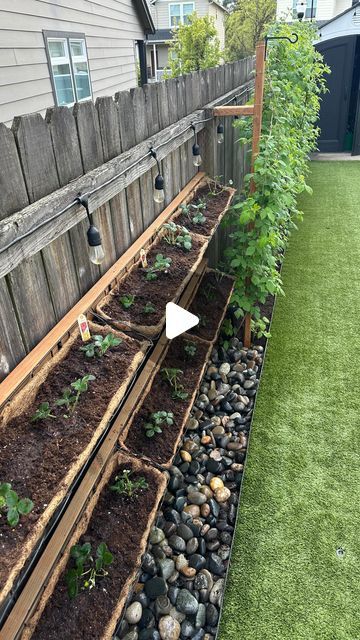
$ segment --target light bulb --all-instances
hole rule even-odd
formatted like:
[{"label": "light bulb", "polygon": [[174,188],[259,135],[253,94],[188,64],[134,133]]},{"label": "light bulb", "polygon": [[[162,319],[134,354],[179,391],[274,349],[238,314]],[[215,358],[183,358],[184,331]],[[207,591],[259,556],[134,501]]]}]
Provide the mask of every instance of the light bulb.
[{"label": "light bulb", "polygon": [[202,162],[202,159],[200,154],[193,156],[193,165],[196,167],[200,166]]},{"label": "light bulb", "polygon": [[223,124],[219,123],[217,127],[217,140],[218,144],[222,144],[224,141],[224,128]]},{"label": "light bulb", "polygon": [[91,224],[87,232],[87,235],[89,247],[89,257],[91,262],[97,265],[101,264],[105,258],[105,254],[101,242],[101,238],[100,234],[98,230],[95,226]]},{"label": "light bulb", "polygon": [[94,246],[90,246],[89,249],[89,257],[91,262],[96,265],[100,265],[103,261],[105,257],[105,253],[101,244],[100,245]]},{"label": "light bulb", "polygon": [[154,190],[153,197],[154,201],[159,204],[163,203],[165,199],[165,194],[164,189],[159,189],[155,188]]},{"label": "light bulb", "polygon": [[155,179],[153,197],[155,202],[159,204],[163,203],[165,199],[164,186],[164,179],[162,175],[158,174]]}]

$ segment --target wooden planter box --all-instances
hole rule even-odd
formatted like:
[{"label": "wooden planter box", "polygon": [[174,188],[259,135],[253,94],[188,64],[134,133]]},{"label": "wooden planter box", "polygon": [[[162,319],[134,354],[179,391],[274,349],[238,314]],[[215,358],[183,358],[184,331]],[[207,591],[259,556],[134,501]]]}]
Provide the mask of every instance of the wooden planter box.
[{"label": "wooden planter box", "polygon": [[[158,279],[151,283],[146,281],[140,260],[138,260],[112,291],[100,301],[97,307],[97,313],[123,331],[130,328],[148,336],[155,336],[159,334],[164,324],[166,302],[176,302],[201,261],[211,238],[228,209],[235,190],[227,188],[217,197],[221,198],[220,210],[214,213],[206,229],[202,229],[201,225],[187,225],[192,234],[193,246],[190,252],[184,252],[181,248],[171,247],[161,240],[161,229],[159,236],[149,248],[147,254],[148,264],[152,264],[157,254],[161,253],[165,256],[171,257],[173,261],[168,273],[159,274]],[[205,193],[213,183],[207,178],[203,178],[184,200],[183,205],[197,199],[198,194]],[[128,309],[124,309],[118,298],[124,295],[135,295],[134,304]],[[186,226],[183,213],[178,209],[169,219]],[[155,314],[145,314],[142,309],[147,302],[152,302],[155,307]],[[216,203],[216,196],[212,201]]]},{"label": "wooden planter box", "polygon": [[[111,640],[131,588],[137,576],[142,556],[146,549],[147,539],[167,483],[167,475],[124,452],[120,452],[111,459],[99,484],[76,528],[34,612],[21,636],[22,640],[41,639],[82,640],[87,637],[99,640]],[[94,550],[100,542],[105,542],[115,559],[108,569],[108,576],[101,578],[93,589],[88,593],[82,592],[72,601],[68,596],[64,573],[72,564],[68,565],[71,546],[78,543],[91,542]],[[113,483],[115,475],[127,468],[133,472],[133,477],[144,476],[150,487],[131,499],[121,496],[109,490],[108,485]]]},{"label": "wooden planter box", "polygon": [[[204,341],[188,334],[184,334],[173,340],[163,356],[161,361],[143,393],[142,401],[126,425],[119,438],[120,445],[128,451],[165,468],[169,468],[175,455],[184,431],[194,401],[198,391],[198,386],[203,376],[212,346],[209,342]],[[188,393],[186,400],[173,400],[171,396],[171,389],[163,379],[160,372],[163,367],[173,367],[180,368],[183,372],[181,382]],[[149,439],[145,434],[143,426],[150,414],[161,410],[174,413],[174,424],[170,426],[164,426],[161,433]],[[183,348],[186,342],[193,342],[197,348],[195,357],[191,359],[183,358]]]},{"label": "wooden planter box", "polygon": [[233,277],[215,270],[207,268],[206,271],[196,295],[189,308],[189,311],[200,318],[200,323],[188,332],[190,334],[211,342],[214,344],[217,340],[220,330],[223,321],[234,289],[235,281]]},{"label": "wooden planter box", "polygon": [[[4,516],[0,522],[0,529],[2,549],[2,560],[0,570],[0,604],[12,588],[26,561],[40,539],[48,522],[64,498],[74,480],[89,457],[124,395],[131,379],[143,359],[147,343],[141,343],[109,328],[89,323],[92,335],[113,333],[122,340],[121,344],[100,359],[85,359],[85,354],[79,350],[81,343],[78,330],[74,331],[59,352],[37,372],[32,379],[5,408],[0,417],[0,476],[2,481],[11,482],[20,497],[30,497],[34,503],[34,509],[28,516],[22,517],[18,526],[11,530]],[[40,404],[46,400],[53,403],[71,382],[91,371],[99,377],[89,384],[89,390],[80,397],[78,406],[72,417],[66,421],[64,417],[31,423],[31,417]],[[60,415],[66,409],[58,407],[54,409]]]}]

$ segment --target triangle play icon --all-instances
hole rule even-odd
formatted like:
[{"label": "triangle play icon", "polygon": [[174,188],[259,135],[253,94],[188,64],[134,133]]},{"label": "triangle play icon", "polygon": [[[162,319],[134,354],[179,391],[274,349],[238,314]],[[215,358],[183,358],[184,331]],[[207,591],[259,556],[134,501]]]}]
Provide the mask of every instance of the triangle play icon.
[{"label": "triangle play icon", "polygon": [[166,304],[166,336],[168,339],[172,339],[187,331],[199,323],[199,318],[195,315],[189,312],[178,305],[171,302]]}]

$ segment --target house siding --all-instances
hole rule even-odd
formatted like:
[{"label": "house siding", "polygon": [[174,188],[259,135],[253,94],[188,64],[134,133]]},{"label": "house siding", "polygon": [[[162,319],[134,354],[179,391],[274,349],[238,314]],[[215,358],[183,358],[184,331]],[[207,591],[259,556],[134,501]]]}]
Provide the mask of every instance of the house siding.
[{"label": "house siding", "polygon": [[[325,20],[329,20],[343,11],[350,7],[352,3],[351,0],[317,0],[317,6],[315,19],[320,21]],[[291,22],[292,18],[293,3],[292,0],[277,0],[277,19],[284,19]]]},{"label": "house siding", "polygon": [[111,95],[120,90],[136,86],[135,40],[144,38],[144,31],[131,0],[10,0],[0,0],[0,122],[11,124],[13,117],[33,111],[38,111],[44,114],[47,108],[54,105],[54,101],[42,30],[85,33],[93,95],[94,99],[102,95]]}]

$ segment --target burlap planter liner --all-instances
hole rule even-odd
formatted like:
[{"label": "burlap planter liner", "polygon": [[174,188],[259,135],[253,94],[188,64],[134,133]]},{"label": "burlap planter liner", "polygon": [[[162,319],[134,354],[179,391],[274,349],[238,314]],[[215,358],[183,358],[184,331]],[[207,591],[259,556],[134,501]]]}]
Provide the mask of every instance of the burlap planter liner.
[{"label": "burlap planter liner", "polygon": [[[5,584],[0,593],[0,605],[11,590],[28,557],[34,549],[51,517],[64,498],[71,484],[89,457],[97,442],[106,428],[110,419],[124,396],[131,379],[142,361],[146,350],[147,342],[139,343],[139,351],[129,364],[126,378],[112,398],[101,421],[97,426],[89,442],[58,486],[58,491],[49,503],[47,507],[34,526],[30,536],[24,542],[19,552],[16,563],[9,573]],[[23,412],[33,401],[39,388],[49,374],[61,361],[65,359],[72,345],[80,334],[77,328],[56,355],[41,368],[31,380],[5,408],[0,418],[2,422],[0,428],[5,428],[9,421]],[[89,326],[92,334],[106,335],[110,329],[90,322]],[[122,333],[110,330],[124,341],[131,342],[137,342]]]},{"label": "burlap planter liner", "polygon": [[[178,449],[181,440],[194,402],[198,391],[198,387],[205,371],[206,367],[211,351],[213,344],[195,336],[186,333],[182,336],[192,342],[196,342],[208,345],[208,348],[204,362],[199,373],[195,389],[193,393],[187,400],[188,406],[182,422],[178,429],[178,435],[174,444],[173,451],[170,458],[163,463],[154,462],[150,456],[146,456],[142,454],[138,454],[130,449],[126,444],[126,439],[136,415],[141,407],[146,402],[146,398],[151,389],[155,377],[159,372],[162,367],[162,363],[166,357],[169,347],[165,351],[160,362],[155,369],[145,388],[142,393],[142,402],[137,406],[136,410],[125,426],[119,437],[119,443],[122,448],[130,453],[139,457],[144,460],[153,464],[157,464],[166,470],[171,467],[173,459]],[[152,444],[156,447],[156,442]]]},{"label": "burlap planter liner", "polygon": [[[230,303],[231,297],[232,296],[235,284],[235,279],[234,277],[211,268],[207,268],[205,271],[205,276],[207,272],[208,273],[215,273],[220,274],[227,279],[232,281],[233,285],[230,292],[224,305],[224,309],[219,322],[216,332],[213,337],[210,341],[212,346],[217,342],[220,332],[221,326],[224,320],[226,313],[228,307]],[[207,342],[209,341],[204,338],[200,337],[195,334],[188,333],[191,338],[197,338]],[[190,304],[189,311],[191,307]]]},{"label": "burlap planter liner", "polygon": [[136,580],[141,563],[142,555],[146,552],[148,537],[167,484],[167,475],[148,465],[141,460],[123,452],[119,452],[110,459],[103,476],[95,492],[91,498],[62,555],[44,591],[33,615],[27,623],[21,636],[21,640],[29,640],[33,634],[44,610],[47,602],[51,596],[62,573],[65,569],[68,562],[71,548],[86,531],[93,512],[101,492],[107,483],[118,465],[125,464],[134,471],[140,471],[146,468],[148,472],[152,474],[157,487],[153,497],[153,506],[149,517],[147,526],[142,535],[136,560],[132,571],[122,588],[116,605],[102,635],[98,640],[111,640],[122,611],[134,582]]},{"label": "burlap planter liner", "polygon": [[[165,309],[163,318],[155,325],[143,325],[132,323],[125,324],[111,317],[103,311],[104,308],[116,294],[117,287],[127,279],[128,274],[132,272],[134,269],[141,268],[141,262],[139,259],[119,281],[115,288],[100,301],[96,308],[97,313],[107,321],[111,321],[111,324],[121,330],[127,330],[131,329],[149,337],[158,335],[161,331],[164,325],[165,317]],[[226,189],[229,193],[227,205],[219,215],[217,224],[214,227],[210,235],[205,236],[200,233],[192,233],[192,237],[197,239],[203,243],[196,260],[186,277],[179,285],[172,299],[173,303],[177,301],[200,263],[208,247],[210,241],[221,221],[228,210],[232,199],[236,191],[228,186]],[[193,199],[197,191],[206,184],[215,183],[205,176],[200,182],[189,194],[184,200],[182,204],[185,204]],[[180,208],[178,208],[168,221],[174,221],[181,213]],[[147,251],[155,245],[159,243],[159,237],[154,242],[147,247]]]}]

